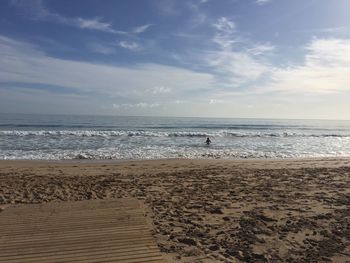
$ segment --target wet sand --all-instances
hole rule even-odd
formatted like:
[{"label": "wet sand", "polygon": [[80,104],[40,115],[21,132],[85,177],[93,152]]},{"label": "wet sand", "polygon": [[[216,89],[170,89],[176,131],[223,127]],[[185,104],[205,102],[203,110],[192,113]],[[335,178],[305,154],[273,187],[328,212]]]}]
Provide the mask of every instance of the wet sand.
[{"label": "wet sand", "polygon": [[350,158],[334,158],[330,159],[262,160],[168,160],[117,162],[48,162],[26,161],[0,161],[0,210],[14,203],[32,203],[55,202],[126,197],[135,197],[144,201],[157,243],[169,262],[350,262]]}]

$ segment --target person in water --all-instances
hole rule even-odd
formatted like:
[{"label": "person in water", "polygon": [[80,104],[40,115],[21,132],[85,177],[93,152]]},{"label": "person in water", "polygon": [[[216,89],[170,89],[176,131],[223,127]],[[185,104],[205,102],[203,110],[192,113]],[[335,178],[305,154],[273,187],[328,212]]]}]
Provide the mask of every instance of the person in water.
[{"label": "person in water", "polygon": [[208,138],[210,137],[207,137],[206,142],[206,143],[208,146],[211,142],[212,141]]}]

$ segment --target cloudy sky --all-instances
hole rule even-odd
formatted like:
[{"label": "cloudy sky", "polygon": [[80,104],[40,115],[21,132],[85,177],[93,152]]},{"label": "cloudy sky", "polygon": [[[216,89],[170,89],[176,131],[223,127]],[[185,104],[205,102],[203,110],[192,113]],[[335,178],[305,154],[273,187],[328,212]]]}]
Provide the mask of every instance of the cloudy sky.
[{"label": "cloudy sky", "polygon": [[206,116],[215,117],[296,118],[350,119],[350,0],[188,0],[127,0],[123,1],[105,0],[2,0],[0,4],[0,113],[29,113],[115,115]]}]

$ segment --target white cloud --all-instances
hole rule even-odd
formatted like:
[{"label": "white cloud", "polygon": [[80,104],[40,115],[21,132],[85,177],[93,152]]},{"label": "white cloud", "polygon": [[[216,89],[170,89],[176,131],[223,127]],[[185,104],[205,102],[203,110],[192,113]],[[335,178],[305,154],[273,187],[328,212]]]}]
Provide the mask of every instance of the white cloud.
[{"label": "white cloud", "polygon": [[[250,43],[242,37],[237,30],[236,25],[233,21],[226,17],[220,17],[213,25],[216,31],[212,40],[217,46],[217,48],[207,52],[205,57],[205,61],[207,65],[211,66],[213,70],[221,80],[222,85],[227,87],[236,88],[242,85],[256,81],[259,78],[268,71],[268,65],[261,57],[265,54],[272,51],[273,49],[272,45],[265,44],[255,45]],[[238,43],[243,44],[246,46],[253,46],[244,50],[237,47]]]},{"label": "white cloud", "polygon": [[306,59],[306,64],[310,66],[321,66],[321,65],[337,67],[350,67],[350,39],[314,39],[306,48],[309,53],[307,54]]},{"label": "white cloud", "polygon": [[223,100],[215,99],[210,99],[209,102],[209,104],[219,104],[225,102]]},{"label": "white cloud", "polygon": [[146,30],[152,26],[154,25],[152,24],[147,24],[143,25],[136,27],[134,29],[133,28],[131,32],[137,34],[145,32]]},{"label": "white cloud", "polygon": [[139,45],[139,44],[133,41],[120,41],[119,44],[120,47],[133,51],[140,51],[142,49]]},{"label": "white cloud", "polygon": [[68,17],[50,11],[44,6],[42,0],[16,0],[11,3],[23,9],[32,19],[37,20],[52,21],[74,27],[85,29],[95,30],[113,33],[126,34],[126,32],[120,31],[113,29],[111,23],[103,22],[101,17],[92,18],[86,19],[88,18],[74,17],[76,18]]},{"label": "white cloud", "polygon": [[253,55],[255,56],[270,53],[275,50],[275,46],[272,45],[268,43],[264,44],[258,44],[254,46],[253,47],[248,49],[248,52]]},{"label": "white cloud", "polygon": [[223,85],[235,87],[254,81],[257,79],[269,70],[268,66],[258,61],[248,54],[243,52],[224,51],[220,52],[216,52],[211,54],[207,57],[209,65],[213,67],[216,72],[224,79],[225,83]]},{"label": "white cloud", "polygon": [[272,71],[271,76],[272,81],[260,88],[264,90],[278,90],[292,92],[317,93],[321,92],[325,93],[342,91],[346,90],[350,90],[350,39],[314,39],[306,48],[306,54],[304,63],[301,65],[290,66],[286,68],[276,68]]},{"label": "white cloud", "polygon": [[74,25],[82,29],[89,29],[102,31],[116,33],[116,32],[112,27],[110,23],[102,22],[100,18],[86,19],[78,17],[79,18],[68,19],[64,19],[65,23]]},{"label": "white cloud", "polygon": [[140,40],[140,42],[124,40],[123,41],[115,42],[116,41],[108,42],[102,42],[104,41],[87,43],[86,45],[89,50],[97,53],[104,54],[112,54],[117,52],[118,48],[121,48],[126,49],[130,51],[137,52],[152,49],[154,42],[150,41],[148,41]]},{"label": "white cloud", "polygon": [[88,18],[83,18],[79,17],[75,18],[70,18],[62,16],[58,14],[51,14],[48,16],[43,18],[43,20],[52,20],[68,26],[84,29],[95,30],[104,32],[118,34],[125,35],[129,34],[125,31],[117,30],[113,29],[112,25],[110,23],[104,22],[103,23],[102,18],[99,17],[87,19]]},{"label": "white cloud", "polygon": [[213,38],[213,42],[217,44],[222,49],[231,49],[235,43],[241,42],[240,37],[236,31],[236,27],[235,23],[231,20],[225,17],[220,17],[216,22],[211,25],[217,30]]},{"label": "white cloud", "polygon": [[140,103],[130,104],[113,104],[113,108],[118,109],[123,109],[140,108],[153,108],[158,107],[161,105],[157,103],[156,103],[138,102]]},{"label": "white cloud", "polygon": [[151,93],[154,94],[167,94],[171,92],[171,88],[162,86],[155,86],[155,87],[151,89]]},{"label": "white cloud", "polygon": [[259,5],[263,5],[268,3],[272,1],[273,0],[256,0],[255,3]]},{"label": "white cloud", "polygon": [[[180,99],[179,94],[183,92],[198,91],[202,89],[208,89],[214,84],[214,77],[206,73],[200,73],[181,68],[161,65],[157,64],[143,64],[127,67],[115,66],[70,60],[60,59],[51,57],[31,45],[0,36],[0,82],[7,83],[25,83],[34,87],[38,84],[45,85],[52,85],[72,89],[78,92],[96,93],[101,95],[116,96],[127,98],[147,100],[151,101],[153,94],[149,94],[149,97],[145,97],[144,91],[150,87],[161,87],[172,87],[173,95],[171,100]],[[162,88],[162,92],[166,91],[166,88]]]},{"label": "white cloud", "polygon": [[236,27],[235,23],[231,20],[226,17],[221,17],[212,25],[218,30],[224,32],[228,32],[230,33],[234,31]]}]

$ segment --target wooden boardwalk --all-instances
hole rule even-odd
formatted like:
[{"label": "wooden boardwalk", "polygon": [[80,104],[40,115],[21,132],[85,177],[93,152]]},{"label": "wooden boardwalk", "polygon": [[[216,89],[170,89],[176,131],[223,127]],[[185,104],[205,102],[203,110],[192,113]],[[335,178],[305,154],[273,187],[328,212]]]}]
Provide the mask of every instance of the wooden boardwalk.
[{"label": "wooden boardwalk", "polygon": [[0,213],[0,262],[115,262],[126,263],[149,262],[164,262],[158,248],[153,239],[139,202],[135,199],[95,200],[72,202],[20,205],[10,206]]}]

